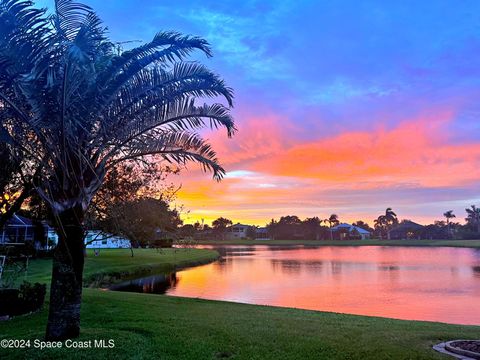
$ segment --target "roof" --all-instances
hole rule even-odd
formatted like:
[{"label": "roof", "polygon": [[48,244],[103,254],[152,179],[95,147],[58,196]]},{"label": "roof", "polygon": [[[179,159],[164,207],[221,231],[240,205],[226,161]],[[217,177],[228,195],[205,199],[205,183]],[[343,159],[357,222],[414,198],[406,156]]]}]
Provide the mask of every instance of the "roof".
[{"label": "roof", "polygon": [[399,226],[397,226],[390,231],[393,231],[391,232],[398,231],[419,230],[423,228],[424,226],[409,220],[404,220],[397,225]]},{"label": "roof", "polygon": [[250,225],[247,225],[238,223],[231,226],[232,227],[250,227]]},{"label": "roof", "polygon": [[18,215],[14,214],[7,222],[7,226],[33,226],[32,220],[29,219],[25,217]]},{"label": "roof", "polygon": [[359,232],[357,233],[364,234],[370,234],[370,232],[360,227],[345,223],[342,223],[332,228],[333,231],[344,229],[346,229],[350,232],[354,230],[354,229]]}]

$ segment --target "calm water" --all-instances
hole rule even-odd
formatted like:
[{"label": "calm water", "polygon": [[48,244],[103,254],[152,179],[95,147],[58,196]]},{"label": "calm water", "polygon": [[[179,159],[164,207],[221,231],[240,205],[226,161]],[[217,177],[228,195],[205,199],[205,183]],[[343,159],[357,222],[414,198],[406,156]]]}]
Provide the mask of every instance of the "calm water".
[{"label": "calm water", "polygon": [[118,285],[114,290],[159,293],[175,296],[195,297],[258,304],[262,304],[346,313],[408,319],[438,321],[451,323],[480,325],[480,312],[478,305],[480,298],[480,250],[453,248],[368,247],[279,247],[261,245],[257,246],[237,246],[213,247],[223,255],[223,259],[214,263],[181,271],[165,276],[154,276]]}]

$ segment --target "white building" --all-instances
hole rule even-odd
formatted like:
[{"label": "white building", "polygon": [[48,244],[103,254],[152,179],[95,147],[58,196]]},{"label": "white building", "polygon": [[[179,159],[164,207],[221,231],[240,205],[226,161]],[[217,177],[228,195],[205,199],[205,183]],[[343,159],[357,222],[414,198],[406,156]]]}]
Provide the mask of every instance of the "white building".
[{"label": "white building", "polygon": [[110,248],[114,249],[117,248],[130,248],[131,246],[130,240],[120,236],[115,236],[111,234],[105,233],[98,230],[91,230],[86,233],[85,240],[86,248],[100,249]]},{"label": "white building", "polygon": [[230,226],[227,230],[227,239],[236,239],[247,238],[248,230],[251,226],[238,223],[237,224]]}]

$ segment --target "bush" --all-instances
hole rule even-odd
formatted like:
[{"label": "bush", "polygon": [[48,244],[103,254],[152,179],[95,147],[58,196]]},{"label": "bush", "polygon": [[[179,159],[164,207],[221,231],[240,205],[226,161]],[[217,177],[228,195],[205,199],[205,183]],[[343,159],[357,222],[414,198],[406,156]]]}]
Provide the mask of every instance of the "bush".
[{"label": "bush", "polygon": [[24,314],[36,311],[42,307],[44,303],[46,292],[46,285],[38,283],[33,284],[26,282],[24,282],[19,289],[0,289],[0,316],[6,316],[4,315],[12,316]]}]

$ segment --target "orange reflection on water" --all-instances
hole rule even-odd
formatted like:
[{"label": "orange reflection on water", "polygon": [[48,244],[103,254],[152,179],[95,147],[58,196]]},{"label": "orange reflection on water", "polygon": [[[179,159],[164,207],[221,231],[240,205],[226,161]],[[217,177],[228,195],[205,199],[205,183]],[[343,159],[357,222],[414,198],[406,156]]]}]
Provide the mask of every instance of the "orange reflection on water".
[{"label": "orange reflection on water", "polygon": [[207,265],[179,272],[176,286],[167,290],[168,295],[204,298],[347,313],[407,319],[437,321],[462,324],[480,324],[480,312],[476,311],[480,290],[480,251],[472,249],[448,248],[374,247],[355,247],[283,248],[263,246],[237,247],[225,247],[229,253],[220,261]]}]

